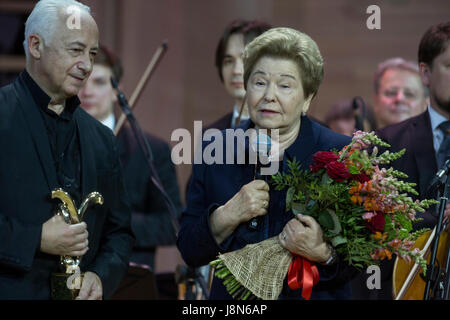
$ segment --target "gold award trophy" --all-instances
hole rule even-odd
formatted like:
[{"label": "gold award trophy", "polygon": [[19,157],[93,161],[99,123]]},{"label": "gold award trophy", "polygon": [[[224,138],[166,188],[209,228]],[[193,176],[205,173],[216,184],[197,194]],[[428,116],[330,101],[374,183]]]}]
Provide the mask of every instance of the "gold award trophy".
[{"label": "gold award trophy", "polygon": [[[57,273],[52,273],[51,278],[51,295],[53,300],[73,300],[78,296],[83,278],[83,274],[81,274],[79,266],[81,261],[81,257],[60,256],[60,266],[61,272]],[[68,193],[61,189],[54,189],[51,195],[52,199],[56,198],[61,200],[61,203],[59,203],[55,214],[63,217],[66,223],[71,224],[76,224],[82,222],[84,214],[90,204],[103,204],[103,198],[101,194],[97,192],[90,193],[84,200],[77,210],[74,202]]]}]

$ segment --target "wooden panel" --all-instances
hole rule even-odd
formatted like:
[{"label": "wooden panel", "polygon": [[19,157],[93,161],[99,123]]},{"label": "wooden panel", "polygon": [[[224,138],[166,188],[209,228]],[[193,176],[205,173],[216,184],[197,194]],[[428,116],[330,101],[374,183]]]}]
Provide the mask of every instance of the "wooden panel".
[{"label": "wooden panel", "polygon": [[2,2],[0,2],[0,13],[1,11],[10,12],[31,12],[32,8],[33,8],[36,1],[34,0],[2,0]]},{"label": "wooden panel", "polygon": [[0,55],[0,71],[7,72],[18,72],[22,71],[25,67],[25,57],[23,56],[16,56]]}]

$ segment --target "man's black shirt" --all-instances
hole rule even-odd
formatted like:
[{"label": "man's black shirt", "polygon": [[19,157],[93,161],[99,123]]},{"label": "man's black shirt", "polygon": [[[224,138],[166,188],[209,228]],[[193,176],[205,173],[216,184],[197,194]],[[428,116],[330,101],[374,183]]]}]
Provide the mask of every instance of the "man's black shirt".
[{"label": "man's black shirt", "polygon": [[80,148],[78,132],[76,120],[74,119],[73,114],[80,103],[77,95],[66,100],[63,112],[59,115],[48,108],[51,99],[37,84],[25,70],[21,76],[28,87],[36,103],[39,107],[46,128],[49,141],[52,152],[52,156],[60,187],[70,194],[75,201],[77,206],[81,203],[81,167]]}]

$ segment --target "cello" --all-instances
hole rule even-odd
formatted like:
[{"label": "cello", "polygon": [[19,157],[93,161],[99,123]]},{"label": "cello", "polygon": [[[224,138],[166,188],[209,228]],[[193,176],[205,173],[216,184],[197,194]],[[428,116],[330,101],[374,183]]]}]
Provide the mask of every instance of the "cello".
[{"label": "cello", "polygon": [[[427,193],[437,189],[440,201],[438,209],[439,214],[437,223],[433,230],[425,233],[416,240],[414,247],[420,250],[420,255],[426,260],[427,264],[426,277],[417,263],[407,262],[397,257],[394,265],[392,281],[393,293],[395,300],[416,300],[445,299],[449,299],[450,283],[450,278],[449,233],[446,229],[449,222],[444,220],[444,214],[450,193],[450,159],[447,159],[442,169],[438,172],[428,188]],[[429,296],[433,293],[432,297]]]},{"label": "cello", "polygon": [[[423,300],[426,289],[426,281],[422,275],[420,266],[412,261],[408,262],[398,257],[395,260],[392,282],[393,280],[393,293],[395,300]],[[427,260],[427,264],[429,264],[431,259],[431,247],[436,236],[437,230],[436,226],[432,231],[428,231],[417,239],[414,247],[421,250],[421,255]],[[448,265],[449,238],[449,233],[444,227],[439,240],[439,245],[437,250],[436,259],[440,263],[446,263]],[[431,270],[427,270],[428,273]]]}]

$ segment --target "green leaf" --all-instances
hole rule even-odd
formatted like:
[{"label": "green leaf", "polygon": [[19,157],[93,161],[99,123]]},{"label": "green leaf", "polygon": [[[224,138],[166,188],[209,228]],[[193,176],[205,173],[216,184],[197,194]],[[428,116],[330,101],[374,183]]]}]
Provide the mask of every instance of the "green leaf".
[{"label": "green leaf", "polygon": [[316,205],[316,201],[312,200],[311,200],[308,202],[307,209],[310,210]]},{"label": "green leaf", "polygon": [[396,214],[394,219],[408,232],[412,230],[412,222],[406,217],[402,214]]},{"label": "green leaf", "polygon": [[389,234],[395,233],[395,226],[393,222],[387,214],[385,217],[385,223],[384,232],[387,232]]},{"label": "green leaf", "polygon": [[334,224],[334,228],[329,230],[330,233],[336,234],[340,233],[342,229],[341,225],[339,221],[339,219],[334,211],[330,209],[327,209],[328,214],[329,214],[332,219]]},{"label": "green leaf", "polygon": [[337,247],[337,246],[342,244],[347,243],[347,239],[344,237],[340,235],[338,235],[332,238],[331,239],[331,243],[333,247]]},{"label": "green leaf", "polygon": [[348,169],[349,171],[349,173],[354,174],[360,174],[360,172],[356,166],[354,165],[350,165]]},{"label": "green leaf", "polygon": [[293,196],[294,198],[295,189],[294,187],[290,187],[287,192],[286,199],[286,209],[287,211],[291,210],[292,206]]},{"label": "green leaf", "polygon": [[308,213],[306,209],[306,205],[304,203],[292,202],[292,210],[295,215],[300,214],[308,215]]},{"label": "green leaf", "polygon": [[327,175],[329,174],[323,174],[322,177],[321,183],[322,185],[326,185],[330,184],[333,180]]},{"label": "green leaf", "polygon": [[327,211],[323,211],[319,213],[319,215],[318,220],[321,226],[322,226],[327,230],[325,231],[333,230],[335,227],[334,221],[329,212]]},{"label": "green leaf", "polygon": [[308,203],[306,210],[310,216],[315,216],[317,215],[318,207],[319,209],[317,202],[314,200],[310,200]]},{"label": "green leaf", "polygon": [[409,231],[407,229],[401,228],[399,231],[399,238],[402,239],[406,238],[409,234]]}]

